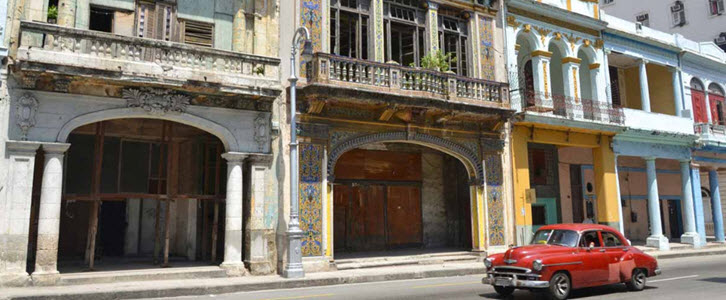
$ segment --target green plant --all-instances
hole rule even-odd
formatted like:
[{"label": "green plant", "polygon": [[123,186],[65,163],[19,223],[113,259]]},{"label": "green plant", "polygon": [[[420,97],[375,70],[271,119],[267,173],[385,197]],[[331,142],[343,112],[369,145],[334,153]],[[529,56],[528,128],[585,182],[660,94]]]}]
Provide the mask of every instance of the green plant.
[{"label": "green plant", "polygon": [[49,7],[47,13],[47,18],[50,19],[57,19],[58,15],[58,10],[57,6],[54,5]]},{"label": "green plant", "polygon": [[455,53],[451,53],[444,54],[442,50],[437,50],[432,53],[428,54],[421,59],[421,67],[425,69],[430,70],[441,72],[445,72],[450,70],[450,64],[455,63],[458,59],[452,55]]}]

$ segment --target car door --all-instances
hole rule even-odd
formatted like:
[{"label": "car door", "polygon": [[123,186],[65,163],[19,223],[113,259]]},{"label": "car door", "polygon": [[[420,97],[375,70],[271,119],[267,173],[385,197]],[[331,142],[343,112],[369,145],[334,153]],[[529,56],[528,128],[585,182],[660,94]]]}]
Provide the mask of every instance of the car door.
[{"label": "car door", "polygon": [[585,286],[591,286],[605,284],[607,281],[609,276],[608,257],[602,243],[598,230],[584,232],[581,237],[579,246],[583,255],[583,272],[586,276],[583,282]]},{"label": "car door", "polygon": [[629,249],[629,247],[618,235],[610,231],[604,230],[601,231],[601,235],[605,251],[608,257],[608,283],[617,283],[621,281],[620,275],[624,267],[627,267],[627,256]]}]

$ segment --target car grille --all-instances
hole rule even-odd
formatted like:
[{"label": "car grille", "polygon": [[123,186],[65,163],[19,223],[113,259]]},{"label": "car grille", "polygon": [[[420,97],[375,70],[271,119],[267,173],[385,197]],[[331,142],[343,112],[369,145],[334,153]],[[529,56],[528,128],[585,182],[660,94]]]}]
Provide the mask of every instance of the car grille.
[{"label": "car grille", "polygon": [[530,269],[517,267],[496,267],[489,273],[491,277],[504,277],[511,278],[515,277],[519,280],[539,280],[540,275],[532,273]]},{"label": "car grille", "polygon": [[494,267],[494,272],[512,273],[517,274],[529,273],[532,271],[530,270],[525,268],[513,267]]}]

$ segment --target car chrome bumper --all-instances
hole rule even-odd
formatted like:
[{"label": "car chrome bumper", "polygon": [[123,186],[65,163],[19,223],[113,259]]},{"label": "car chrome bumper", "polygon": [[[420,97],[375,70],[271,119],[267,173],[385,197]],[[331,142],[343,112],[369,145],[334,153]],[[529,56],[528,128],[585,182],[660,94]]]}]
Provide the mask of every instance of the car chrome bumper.
[{"label": "car chrome bumper", "polygon": [[660,268],[656,268],[654,271],[654,273],[657,277],[657,275],[661,275],[661,270]]},{"label": "car chrome bumper", "polygon": [[522,280],[515,277],[495,277],[488,275],[482,279],[482,283],[495,286],[500,286],[520,288],[549,288],[549,282],[547,281]]}]

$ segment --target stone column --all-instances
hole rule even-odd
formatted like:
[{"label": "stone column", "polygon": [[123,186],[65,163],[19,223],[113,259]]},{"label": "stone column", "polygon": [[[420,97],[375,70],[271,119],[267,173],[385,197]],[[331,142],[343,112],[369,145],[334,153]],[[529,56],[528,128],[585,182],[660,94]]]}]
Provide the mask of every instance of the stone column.
[{"label": "stone column", "polygon": [[672,82],[675,108],[676,112],[676,116],[682,116],[683,107],[683,103],[681,89],[682,91],[680,76],[681,71],[680,68],[671,68]]},{"label": "stone column", "polygon": [[242,241],[242,233],[243,175],[243,161],[246,157],[245,153],[229,152],[222,155],[227,162],[227,180],[225,210],[225,241],[224,260],[220,267],[226,270],[228,275],[233,276],[241,276],[247,274],[242,260],[242,252],[243,248]]},{"label": "stone column", "polygon": [[438,14],[439,4],[435,2],[429,1],[427,3],[428,8],[426,14],[426,33],[428,34],[428,38],[426,40],[427,53],[433,53],[439,50],[438,25]]},{"label": "stone column", "polygon": [[708,123],[711,124],[713,123],[713,118],[711,108],[710,99],[708,89],[709,88],[705,87],[704,94],[707,118]]},{"label": "stone column", "polygon": [[35,269],[32,275],[34,284],[55,284],[59,278],[59,274],[57,270],[57,261],[60,224],[61,204],[63,181],[63,160],[64,154],[70,146],[70,144],[44,144],[42,148],[44,152],[45,159],[42,180],[38,224],[38,232]]},{"label": "stone column", "polygon": [[700,237],[699,241],[702,247],[706,245],[706,234],[704,213],[703,206],[703,200],[702,196],[701,187],[700,167],[696,164],[692,164],[691,167],[690,172],[692,187],[692,191],[696,225],[696,229]]},{"label": "stone column", "polygon": [[583,104],[581,100],[581,94],[579,74],[579,70],[581,59],[573,57],[566,57],[562,59],[563,84],[564,88],[565,103],[560,103],[560,105],[567,103],[571,104],[563,106],[568,116],[577,119],[582,119],[584,116]]},{"label": "stone column", "polygon": [[647,238],[646,245],[649,247],[654,247],[660,250],[669,250],[669,243],[667,238],[662,233],[662,228],[660,210],[660,204],[658,192],[657,178],[655,160],[654,156],[645,158],[646,163],[647,181],[649,218],[651,229],[651,235]]},{"label": "stone column", "polygon": [[0,210],[0,250],[0,286],[22,286],[27,284],[29,279],[26,269],[31,204],[32,200],[33,178],[35,157],[36,151],[39,147],[39,143],[16,141],[6,141],[7,174],[4,194],[0,194]]},{"label": "stone column", "polygon": [[598,223],[610,226],[618,229],[620,220],[618,207],[620,207],[620,202],[617,191],[618,181],[616,173],[616,169],[615,154],[610,146],[611,138],[606,136],[602,136],[599,147],[592,149],[593,159],[593,167],[595,183],[595,189],[597,205],[597,219]]},{"label": "stone column", "polygon": [[533,77],[535,94],[535,101],[538,107],[551,108],[553,107],[551,100],[552,91],[551,93],[551,82],[549,74],[550,64],[552,53],[550,52],[537,50],[539,51],[533,51],[531,55],[532,59]]},{"label": "stone column", "polygon": [[714,169],[709,170],[709,180],[711,195],[711,207],[714,225],[714,229],[716,241],[721,243],[725,242],[724,236],[723,217],[720,194],[719,177],[717,169],[713,168]]},{"label": "stone column", "polygon": [[640,61],[639,70],[640,80],[641,102],[642,110],[647,112],[651,112],[651,108],[649,94],[649,90],[647,74],[647,68],[646,68],[648,61],[644,59]]},{"label": "stone column", "polygon": [[277,212],[265,212],[266,202],[267,183],[266,178],[271,167],[272,155],[253,155],[247,160],[250,170],[250,179],[249,190],[247,193],[249,201],[244,204],[248,207],[249,215],[245,221],[247,225],[245,235],[245,262],[249,267],[250,273],[254,275],[274,274],[276,270],[275,265],[276,258],[275,253],[275,232],[273,229],[274,224],[265,224],[267,214],[272,214]]},{"label": "stone column", "polygon": [[612,98],[612,88],[611,83],[612,85],[609,69],[609,54],[611,54],[611,49],[604,49],[603,52],[603,60],[605,68],[605,77],[606,83],[605,81],[606,90],[605,88],[606,98],[607,102],[611,104],[613,103]]},{"label": "stone column", "polygon": [[76,0],[75,21],[75,27],[81,29],[89,29],[90,17],[90,0]]},{"label": "stone column", "polygon": [[246,41],[246,22],[245,1],[235,1],[235,11],[233,21],[232,49],[232,51],[239,52],[246,52],[251,47],[246,47],[246,44],[253,42],[251,41]]},{"label": "stone column", "polygon": [[77,0],[59,0],[58,7],[58,17],[57,24],[60,26],[70,27],[74,27],[76,23],[76,10]]},{"label": "stone column", "polygon": [[624,235],[625,234],[624,227],[624,222],[622,206],[621,202],[622,202],[621,192],[620,188],[619,179],[619,170],[617,161],[619,156],[615,155],[614,156],[615,175],[616,185],[616,194],[618,202],[617,209],[618,207],[618,214],[619,220],[617,229]]},{"label": "stone column", "polygon": [[680,160],[681,174],[682,206],[683,206],[685,218],[684,223],[684,229],[685,233],[681,236],[681,242],[694,245],[695,248],[701,248],[700,237],[696,231],[696,226],[692,190],[692,186],[690,174],[690,160]]}]

